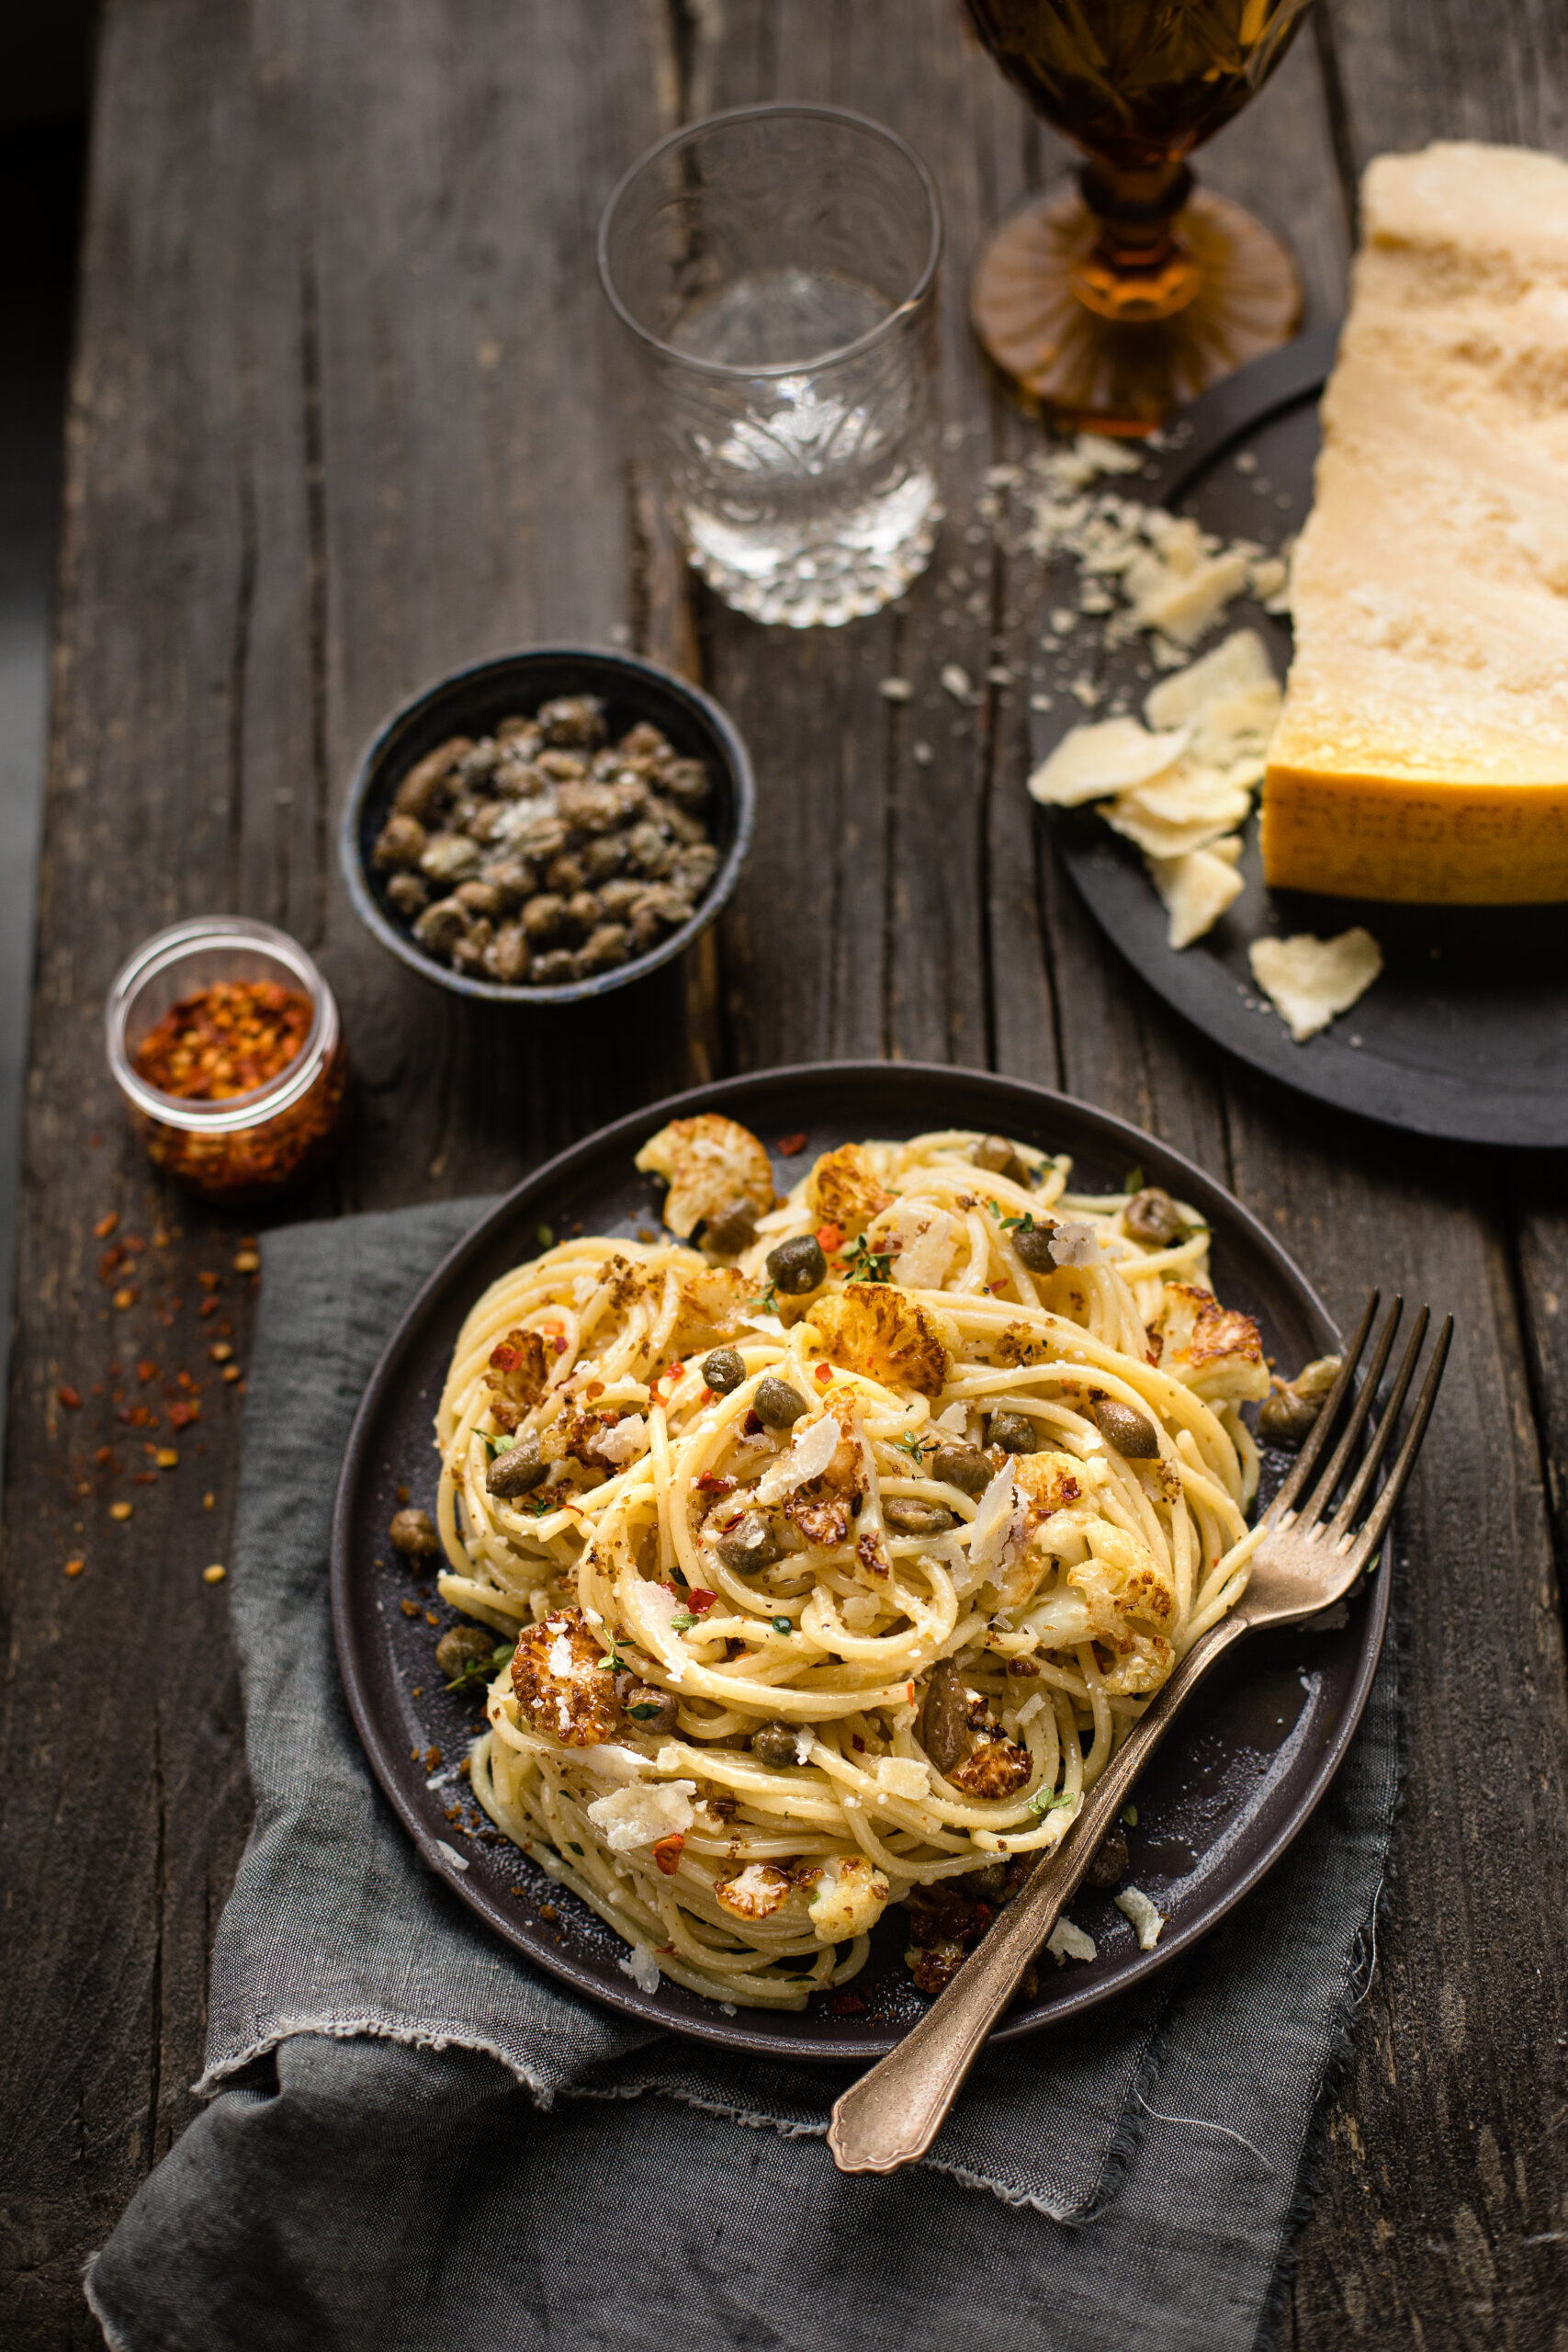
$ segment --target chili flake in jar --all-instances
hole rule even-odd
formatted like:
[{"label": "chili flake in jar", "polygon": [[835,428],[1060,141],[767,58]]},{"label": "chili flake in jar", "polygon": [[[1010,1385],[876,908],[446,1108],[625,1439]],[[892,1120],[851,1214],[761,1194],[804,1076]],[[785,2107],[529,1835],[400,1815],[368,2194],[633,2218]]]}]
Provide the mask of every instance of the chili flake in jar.
[{"label": "chili flake in jar", "polygon": [[252,1092],[278,1076],[300,1053],[314,1023],[314,1008],[306,994],[269,980],[220,981],[176,1002],[137,1047],[132,1063],[139,1076],[162,1093],[176,1099],[216,1102]]},{"label": "chili flake in jar", "polygon": [[236,1204],[263,1198],[317,1167],[342,1129],[349,1070],[336,1004],[324,978],[300,944],[275,927],[241,916],[210,916],[178,923],[142,944],[117,975],[106,1011],[106,1041],[110,1069],[152,1160],[171,1177],[219,1201]]}]

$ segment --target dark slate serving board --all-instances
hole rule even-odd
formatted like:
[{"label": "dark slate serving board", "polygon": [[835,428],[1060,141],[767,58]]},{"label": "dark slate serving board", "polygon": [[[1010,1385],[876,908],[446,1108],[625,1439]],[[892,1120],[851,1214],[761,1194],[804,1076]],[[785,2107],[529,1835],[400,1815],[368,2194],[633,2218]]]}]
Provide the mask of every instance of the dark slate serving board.
[{"label": "dark slate serving board", "polygon": [[[1213,1040],[1303,1093],[1416,1133],[1468,1142],[1568,1147],[1568,910],[1559,906],[1466,909],[1377,904],[1264,888],[1255,812],[1247,826],[1242,868],[1247,887],[1210,933],[1179,954],[1167,946],[1167,916],[1138,853],[1091,809],[1043,811],[1055,850],[1108,937],[1162,997]],[[1191,406],[1136,484],[1137,491],[1221,536],[1283,545],[1306,519],[1319,441],[1317,399],[1333,356],[1335,334],[1324,330],[1247,368]],[[1301,1046],[1251,980],[1248,944],[1266,933],[1330,936],[1358,923],[1371,930],[1382,948],[1386,968],[1356,1007]],[[1032,755],[1038,763],[1085,714],[1063,684],[1087,668],[1081,651],[1035,654],[1034,686],[1053,694],[1052,709],[1031,714]],[[1258,629],[1282,677],[1292,649],[1289,624],[1242,598],[1196,649],[1204,652],[1237,626]],[[1116,650],[1097,667],[1107,702],[1122,691],[1135,711],[1155,673],[1137,646]],[[1044,609],[1067,600],[1048,591]]]}]

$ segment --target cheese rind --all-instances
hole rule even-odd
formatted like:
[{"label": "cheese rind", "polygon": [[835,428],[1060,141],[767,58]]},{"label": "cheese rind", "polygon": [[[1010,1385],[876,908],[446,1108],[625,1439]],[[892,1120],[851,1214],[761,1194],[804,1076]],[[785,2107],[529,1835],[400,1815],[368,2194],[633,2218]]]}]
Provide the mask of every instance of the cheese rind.
[{"label": "cheese rind", "polygon": [[1517,903],[1568,899],[1568,164],[1528,151],[1443,141],[1416,155],[1379,158],[1363,186],[1368,241],[1357,262],[1351,308],[1323,407],[1324,435],[1314,508],[1292,565],[1296,650],[1264,787],[1262,848],[1269,884],[1361,899],[1456,903]]}]

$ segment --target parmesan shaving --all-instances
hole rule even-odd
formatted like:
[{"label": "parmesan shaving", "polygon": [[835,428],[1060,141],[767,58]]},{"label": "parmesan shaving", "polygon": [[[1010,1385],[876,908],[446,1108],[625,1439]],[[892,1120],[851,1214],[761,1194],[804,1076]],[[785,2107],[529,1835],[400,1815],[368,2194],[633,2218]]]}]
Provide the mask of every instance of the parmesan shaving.
[{"label": "parmesan shaving", "polygon": [[843,1436],[838,1420],[830,1414],[822,1414],[796,1437],[787,1452],[773,1463],[760,1479],[756,1491],[758,1503],[766,1506],[776,1502],[818,1476],[828,1468]]},{"label": "parmesan shaving", "polygon": [[1154,1950],[1166,1919],[1149,1897],[1134,1886],[1126,1886],[1114,1896],[1114,1903],[1134,1928],[1140,1950]]},{"label": "parmesan shaving", "polygon": [[1255,979],[1286,1020],[1294,1042],[1303,1043],[1356,1003],[1382,971],[1382,957],[1378,943],[1369,932],[1359,925],[1328,941],[1301,933],[1287,939],[1262,938],[1251,944],[1249,956]]}]

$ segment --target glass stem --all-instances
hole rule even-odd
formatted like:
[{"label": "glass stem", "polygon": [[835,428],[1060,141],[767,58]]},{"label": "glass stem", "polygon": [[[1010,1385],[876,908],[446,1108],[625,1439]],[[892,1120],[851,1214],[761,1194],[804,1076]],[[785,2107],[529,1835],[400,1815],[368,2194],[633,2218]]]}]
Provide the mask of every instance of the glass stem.
[{"label": "glass stem", "polygon": [[1140,170],[1120,170],[1098,161],[1083,164],[1077,175],[1083,198],[1098,227],[1094,243],[1071,270],[1071,284],[1079,300],[1100,316],[1127,323],[1169,317],[1194,300],[1202,284],[1202,271],[1176,233],[1174,224],[1192,191],[1193,175],[1184,162],[1165,163]]}]

